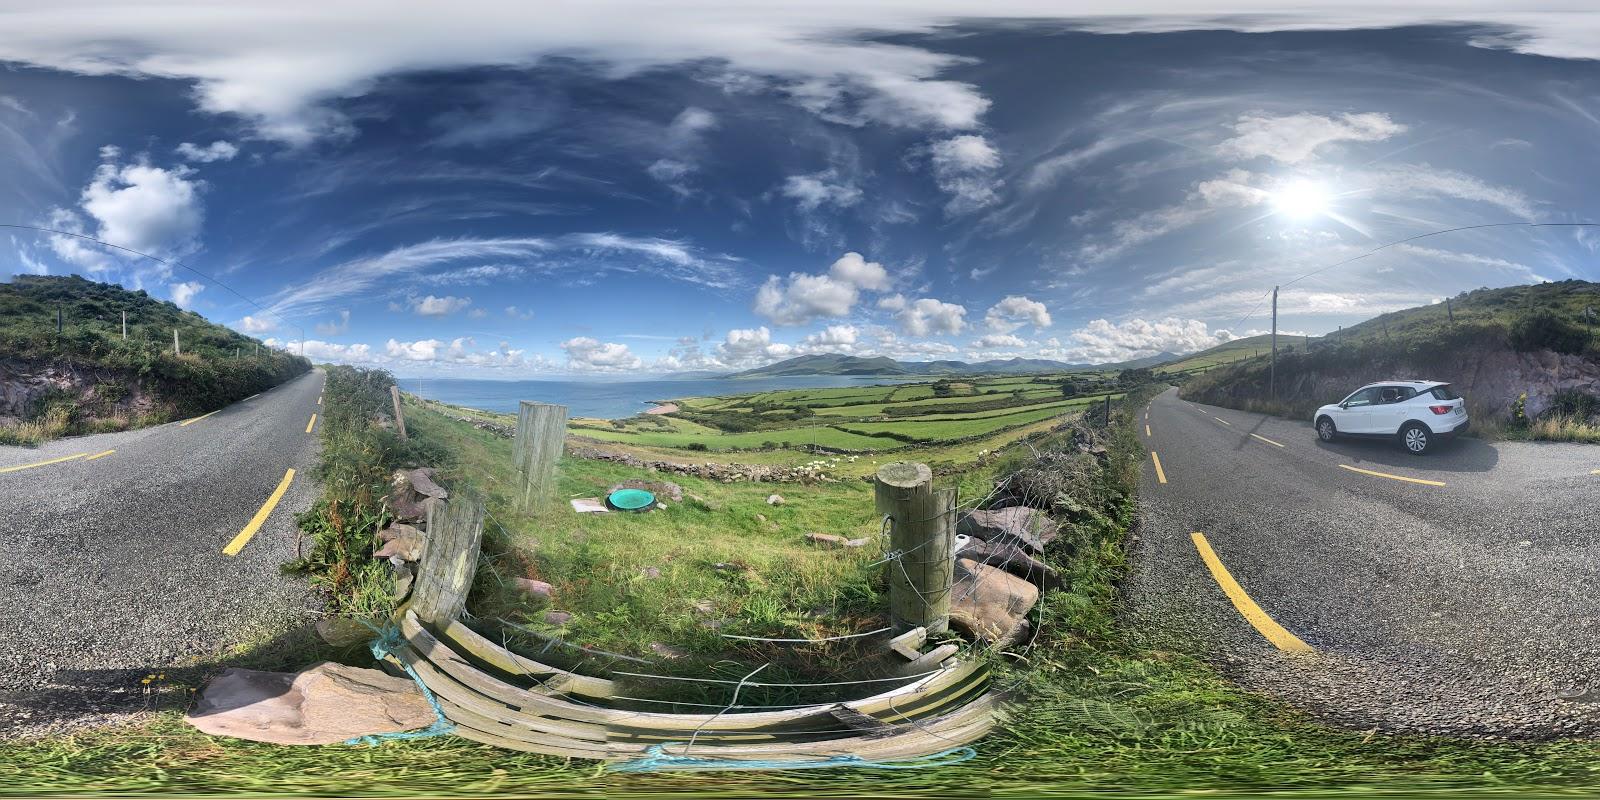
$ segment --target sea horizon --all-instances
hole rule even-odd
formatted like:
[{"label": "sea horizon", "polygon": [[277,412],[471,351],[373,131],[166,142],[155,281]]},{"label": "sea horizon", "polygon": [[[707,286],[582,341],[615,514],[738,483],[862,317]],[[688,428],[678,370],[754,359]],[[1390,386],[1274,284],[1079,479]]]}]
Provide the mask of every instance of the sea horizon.
[{"label": "sea horizon", "polygon": [[493,412],[515,413],[521,400],[567,405],[569,416],[613,419],[639,414],[659,403],[690,397],[756,393],[786,389],[829,388],[891,384],[929,380],[926,376],[868,376],[803,375],[797,376],[738,378],[676,378],[597,380],[422,378],[396,378],[402,390],[427,399]]}]

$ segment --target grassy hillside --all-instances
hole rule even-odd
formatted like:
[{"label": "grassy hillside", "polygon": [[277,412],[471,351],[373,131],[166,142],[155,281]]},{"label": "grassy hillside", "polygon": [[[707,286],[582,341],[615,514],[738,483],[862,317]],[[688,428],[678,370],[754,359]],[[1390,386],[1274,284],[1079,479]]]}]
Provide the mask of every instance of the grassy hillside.
[{"label": "grassy hillside", "polygon": [[1321,338],[1285,353],[1280,339],[1276,397],[1272,396],[1269,360],[1265,355],[1242,359],[1193,377],[1183,386],[1183,397],[1201,402],[1303,417],[1363,384],[1385,379],[1431,379],[1449,381],[1466,396],[1475,421],[1548,438],[1600,438],[1600,334],[1586,330],[1583,309],[1596,308],[1595,324],[1600,328],[1600,283],[1565,281],[1527,286],[1474,290],[1437,304],[1388,313]]},{"label": "grassy hillside", "polygon": [[[1214,367],[1269,354],[1272,346],[1272,334],[1264,334],[1234,340],[1163,364],[1154,370],[1159,374],[1195,373],[1208,370]],[[1287,350],[1304,350],[1307,346],[1307,337],[1280,335],[1277,342],[1281,352]],[[1319,340],[1315,337],[1311,337],[1311,344]]]},{"label": "grassy hillside", "polygon": [[[310,369],[309,361],[264,347],[258,341],[138,291],[75,277],[19,276],[9,283],[0,283],[0,391],[0,443],[27,444],[63,435],[124,429],[210,411],[263,390]],[[173,329],[177,330],[183,354],[172,353]],[[127,314],[127,335],[122,337],[122,313]]]}]

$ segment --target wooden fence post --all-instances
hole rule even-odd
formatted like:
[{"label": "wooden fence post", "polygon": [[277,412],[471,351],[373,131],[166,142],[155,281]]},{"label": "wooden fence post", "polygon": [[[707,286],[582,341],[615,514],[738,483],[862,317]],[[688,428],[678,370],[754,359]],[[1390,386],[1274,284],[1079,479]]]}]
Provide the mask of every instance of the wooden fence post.
[{"label": "wooden fence post", "polygon": [[173,334],[174,356],[181,356],[181,349],[179,339],[179,333],[177,328],[173,328]]},{"label": "wooden fence post", "polygon": [[567,406],[521,401],[519,410],[514,449],[514,462],[522,482],[517,492],[516,507],[523,512],[545,507],[553,497],[555,466],[564,449],[566,430]]},{"label": "wooden fence post", "polygon": [[391,396],[397,431],[403,441],[409,437],[406,428],[402,410],[400,393],[397,386],[391,385]]},{"label": "wooden fence post", "polygon": [[429,506],[425,543],[408,607],[424,621],[441,625],[458,618],[463,611],[475,576],[485,516],[484,504],[477,496],[459,494],[448,501],[435,501]]},{"label": "wooden fence post", "polygon": [[921,626],[934,635],[948,630],[951,587],[953,580],[954,489],[933,490],[931,470],[927,465],[913,462],[893,462],[877,470],[874,495],[877,512],[890,518],[890,557],[887,563],[890,595],[890,623],[895,636]]}]

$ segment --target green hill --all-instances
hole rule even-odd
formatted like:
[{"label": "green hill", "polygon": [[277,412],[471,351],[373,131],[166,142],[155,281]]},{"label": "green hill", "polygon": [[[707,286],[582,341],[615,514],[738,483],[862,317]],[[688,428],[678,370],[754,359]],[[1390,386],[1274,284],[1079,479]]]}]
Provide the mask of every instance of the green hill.
[{"label": "green hill", "polygon": [[[309,370],[308,360],[268,348],[256,340],[147,294],[72,276],[19,276],[9,283],[0,283],[0,444],[28,444],[65,435],[127,429],[207,412],[264,390]],[[173,330],[178,332],[182,355],[173,354]],[[128,318],[125,339],[121,319]]]},{"label": "green hill", "polygon": [[[1271,333],[1237,339],[1161,364],[1156,370],[1157,374],[1189,373],[1205,371],[1214,367],[1256,357],[1265,357],[1270,353],[1272,345]],[[1316,337],[1291,336],[1280,334],[1277,341],[1281,351],[1306,348],[1308,339],[1312,342],[1318,341]]]},{"label": "green hill", "polygon": [[1294,348],[1285,352],[1280,335],[1276,397],[1272,396],[1269,361],[1266,357],[1244,358],[1191,377],[1182,388],[1184,398],[1225,406],[1302,416],[1368,382],[1391,379],[1427,379],[1449,381],[1466,396],[1476,421],[1534,427],[1543,418],[1586,424],[1600,412],[1600,332],[1588,329],[1584,309],[1592,307],[1595,327],[1600,329],[1600,284],[1573,280],[1466,292],[1440,303],[1387,313],[1309,342],[1291,337]]}]

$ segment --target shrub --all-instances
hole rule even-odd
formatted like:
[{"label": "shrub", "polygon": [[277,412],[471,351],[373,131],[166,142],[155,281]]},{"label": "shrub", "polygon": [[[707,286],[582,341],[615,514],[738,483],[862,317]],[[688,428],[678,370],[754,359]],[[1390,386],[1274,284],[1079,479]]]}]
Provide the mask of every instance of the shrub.
[{"label": "shrub", "polygon": [[1518,351],[1528,351],[1546,349],[1565,354],[1581,354],[1588,343],[1589,334],[1581,328],[1566,321],[1552,311],[1545,309],[1519,316],[1511,325],[1508,336],[1511,346]]}]

